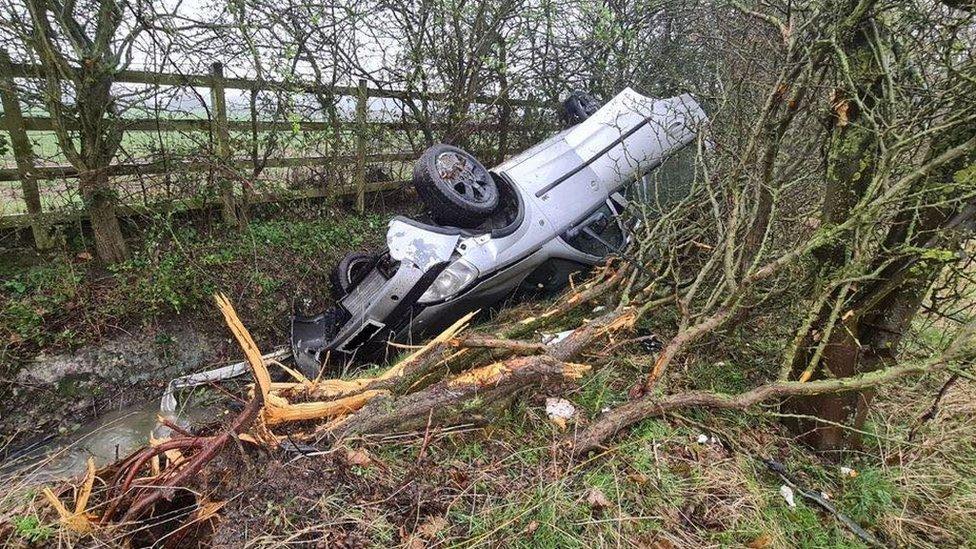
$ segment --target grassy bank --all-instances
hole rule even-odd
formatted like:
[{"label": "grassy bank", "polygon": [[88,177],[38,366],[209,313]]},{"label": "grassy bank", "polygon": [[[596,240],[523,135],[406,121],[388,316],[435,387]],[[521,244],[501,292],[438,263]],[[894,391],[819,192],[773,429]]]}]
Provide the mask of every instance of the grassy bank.
[{"label": "grassy bank", "polygon": [[94,343],[114,334],[172,322],[191,323],[206,331],[220,332],[222,326],[214,321],[212,294],[222,290],[242,304],[241,313],[260,338],[282,337],[285,320],[294,300],[304,295],[320,303],[328,294],[327,279],[330,268],[348,250],[371,249],[381,245],[387,216],[375,212],[363,216],[349,215],[344,209],[310,205],[277,215],[254,219],[241,233],[208,223],[175,222],[165,219],[152,220],[143,230],[130,259],[107,270],[97,266],[88,253],[69,246],[50,257],[38,259],[25,253],[10,253],[0,265],[0,340],[11,375],[22,362],[40,351],[56,352]]},{"label": "grassy bank", "polygon": [[[240,462],[236,480],[216,488],[227,505],[215,540],[233,547],[247,541],[261,547],[303,542],[330,546],[423,547],[680,547],[821,548],[869,546],[832,515],[796,492],[792,507],[779,491],[784,482],[760,461],[766,457],[784,464],[804,488],[821,492],[843,513],[887,546],[939,547],[976,545],[975,427],[972,386],[959,386],[946,395],[939,415],[910,435],[931,402],[913,397],[917,390],[936,391],[941,379],[921,378],[884,390],[868,424],[863,450],[839,456],[816,455],[793,441],[771,409],[745,413],[714,413],[696,410],[642,422],[594,455],[575,460],[565,455],[564,437],[595,419],[603,410],[625,402],[633,377],[654,359],[634,345],[618,353],[579,386],[547,388],[542,394],[524,397],[489,426],[466,426],[353,442],[323,456],[305,458],[281,453],[249,468]],[[713,360],[704,347],[671,387],[735,389],[745,383],[739,369]],[[579,409],[565,431],[547,420],[544,401],[547,396],[567,398]]]},{"label": "grassy bank", "polygon": [[[645,547],[854,548],[869,547],[835,516],[797,493],[792,506],[780,492],[784,482],[760,460],[768,458],[784,464],[802,487],[824,494],[837,509],[887,546],[962,547],[976,544],[976,450],[972,385],[958,385],[945,394],[937,417],[920,426],[917,421],[932,403],[916,395],[936,391],[942,380],[925,376],[883,390],[869,421],[862,450],[842,455],[817,455],[794,442],[779,423],[774,408],[722,413],[694,410],[643,421],[596,453],[576,460],[565,453],[565,437],[593,421],[604,409],[624,403],[633,378],[651,363],[654,353],[630,344],[619,349],[581,383],[548,387],[536,394],[525,394],[488,425],[469,424],[348,441],[335,449],[309,456],[285,452],[226,452],[198,488],[220,504],[218,527],[206,543],[221,547],[303,545],[335,547]],[[713,388],[733,391],[753,382],[739,371],[746,366],[762,371],[762,363],[731,365],[717,360],[714,346],[702,346],[669,383],[669,390]],[[11,539],[46,544],[58,541],[95,542],[62,529],[36,494],[28,493],[13,505],[6,521]],[[564,429],[547,419],[545,397],[565,397],[578,409]],[[536,314],[546,307],[537,304],[502,315]]]}]

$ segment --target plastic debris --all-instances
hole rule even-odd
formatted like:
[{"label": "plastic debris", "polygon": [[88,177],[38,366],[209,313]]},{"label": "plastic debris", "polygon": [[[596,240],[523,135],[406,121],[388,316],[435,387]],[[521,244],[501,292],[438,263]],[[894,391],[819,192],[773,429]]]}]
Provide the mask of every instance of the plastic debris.
[{"label": "plastic debris", "polygon": [[546,412],[550,420],[562,429],[566,428],[567,421],[575,415],[576,411],[575,406],[566,399],[550,397],[546,399]]},{"label": "plastic debris", "polygon": [[[178,403],[175,395],[178,390],[189,388],[218,381],[223,381],[244,375],[251,370],[246,360],[230,365],[202,372],[195,373],[176,378],[170,381],[161,399],[160,408],[160,415],[169,420],[174,421]],[[265,360],[285,360],[291,353],[291,349],[278,349],[261,357]],[[171,436],[170,428],[159,425],[154,431],[154,435],[161,438]]]},{"label": "plastic debris", "polygon": [[700,434],[697,438],[697,442],[700,444],[706,444],[710,441],[708,435],[704,434]]},{"label": "plastic debris", "polygon": [[566,399],[550,397],[546,399],[546,412],[550,418],[555,417],[566,419],[572,418],[576,412],[575,406]]},{"label": "plastic debris", "polygon": [[791,487],[784,484],[780,486],[779,492],[786,502],[791,509],[796,507],[794,492]]},{"label": "plastic debris", "polygon": [[545,333],[541,334],[542,343],[546,345],[554,345],[559,343],[571,334],[572,334],[574,330],[568,330],[560,332],[554,334],[550,333]]},{"label": "plastic debris", "polygon": [[855,469],[841,465],[840,470],[841,475],[846,477],[853,478],[857,477],[858,473]]}]

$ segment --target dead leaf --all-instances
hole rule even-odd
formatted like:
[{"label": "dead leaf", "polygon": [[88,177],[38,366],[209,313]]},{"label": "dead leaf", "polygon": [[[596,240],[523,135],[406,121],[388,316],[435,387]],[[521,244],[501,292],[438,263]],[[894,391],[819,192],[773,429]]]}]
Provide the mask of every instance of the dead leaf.
[{"label": "dead leaf", "polygon": [[93,259],[92,253],[85,251],[78,254],[77,254],[76,258],[81,261],[89,261]]},{"label": "dead leaf", "polygon": [[538,529],[539,525],[538,521],[532,519],[526,526],[524,532],[526,534],[532,534]]},{"label": "dead leaf", "polygon": [[627,478],[636,484],[640,485],[644,485],[649,481],[649,477],[643,473],[635,472],[634,473],[628,474]]},{"label": "dead leaf", "polygon": [[417,530],[417,534],[424,538],[429,540],[435,538],[439,533],[443,531],[449,526],[449,522],[443,516],[430,516]]},{"label": "dead leaf", "polygon": [[769,534],[762,534],[747,544],[748,549],[764,549],[771,546],[773,542],[773,537]]},{"label": "dead leaf", "polygon": [[592,487],[589,492],[586,499],[587,503],[594,509],[603,509],[612,506],[611,502],[599,488]]},{"label": "dead leaf", "polygon": [[833,96],[832,107],[837,117],[837,126],[842,127],[848,125],[849,119],[850,101],[844,97],[842,92],[835,90]]},{"label": "dead leaf", "polygon": [[226,505],[227,501],[213,501],[205,499],[200,503],[196,512],[195,520],[201,522],[219,518],[218,512]]},{"label": "dead leaf", "polygon": [[347,449],[346,454],[346,461],[349,465],[366,466],[372,463],[372,459],[365,449]]}]

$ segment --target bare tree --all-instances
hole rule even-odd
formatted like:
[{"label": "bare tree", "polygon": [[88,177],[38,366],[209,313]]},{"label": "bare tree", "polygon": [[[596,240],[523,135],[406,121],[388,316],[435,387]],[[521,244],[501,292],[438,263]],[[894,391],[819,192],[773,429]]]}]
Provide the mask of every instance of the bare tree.
[{"label": "bare tree", "polygon": [[40,63],[43,82],[42,102],[51,119],[60,150],[79,173],[79,191],[90,217],[98,257],[105,263],[116,263],[126,258],[128,251],[116,214],[117,194],[110,181],[110,167],[122,140],[124,125],[117,90],[113,90],[114,75],[132,61],[133,49],[141,33],[150,27],[154,18],[151,3],[108,0],[88,1],[26,0],[8,6],[6,27],[13,35],[27,58]]}]

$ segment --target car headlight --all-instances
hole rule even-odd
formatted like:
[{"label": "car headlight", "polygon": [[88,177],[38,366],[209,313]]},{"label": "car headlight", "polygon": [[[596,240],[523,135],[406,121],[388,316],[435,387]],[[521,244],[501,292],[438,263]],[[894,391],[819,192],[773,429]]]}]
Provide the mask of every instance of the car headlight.
[{"label": "car headlight", "polygon": [[441,272],[423,295],[419,298],[418,302],[426,304],[445,300],[453,296],[471,284],[480,273],[475,266],[463,259],[458,259],[452,263]]}]

